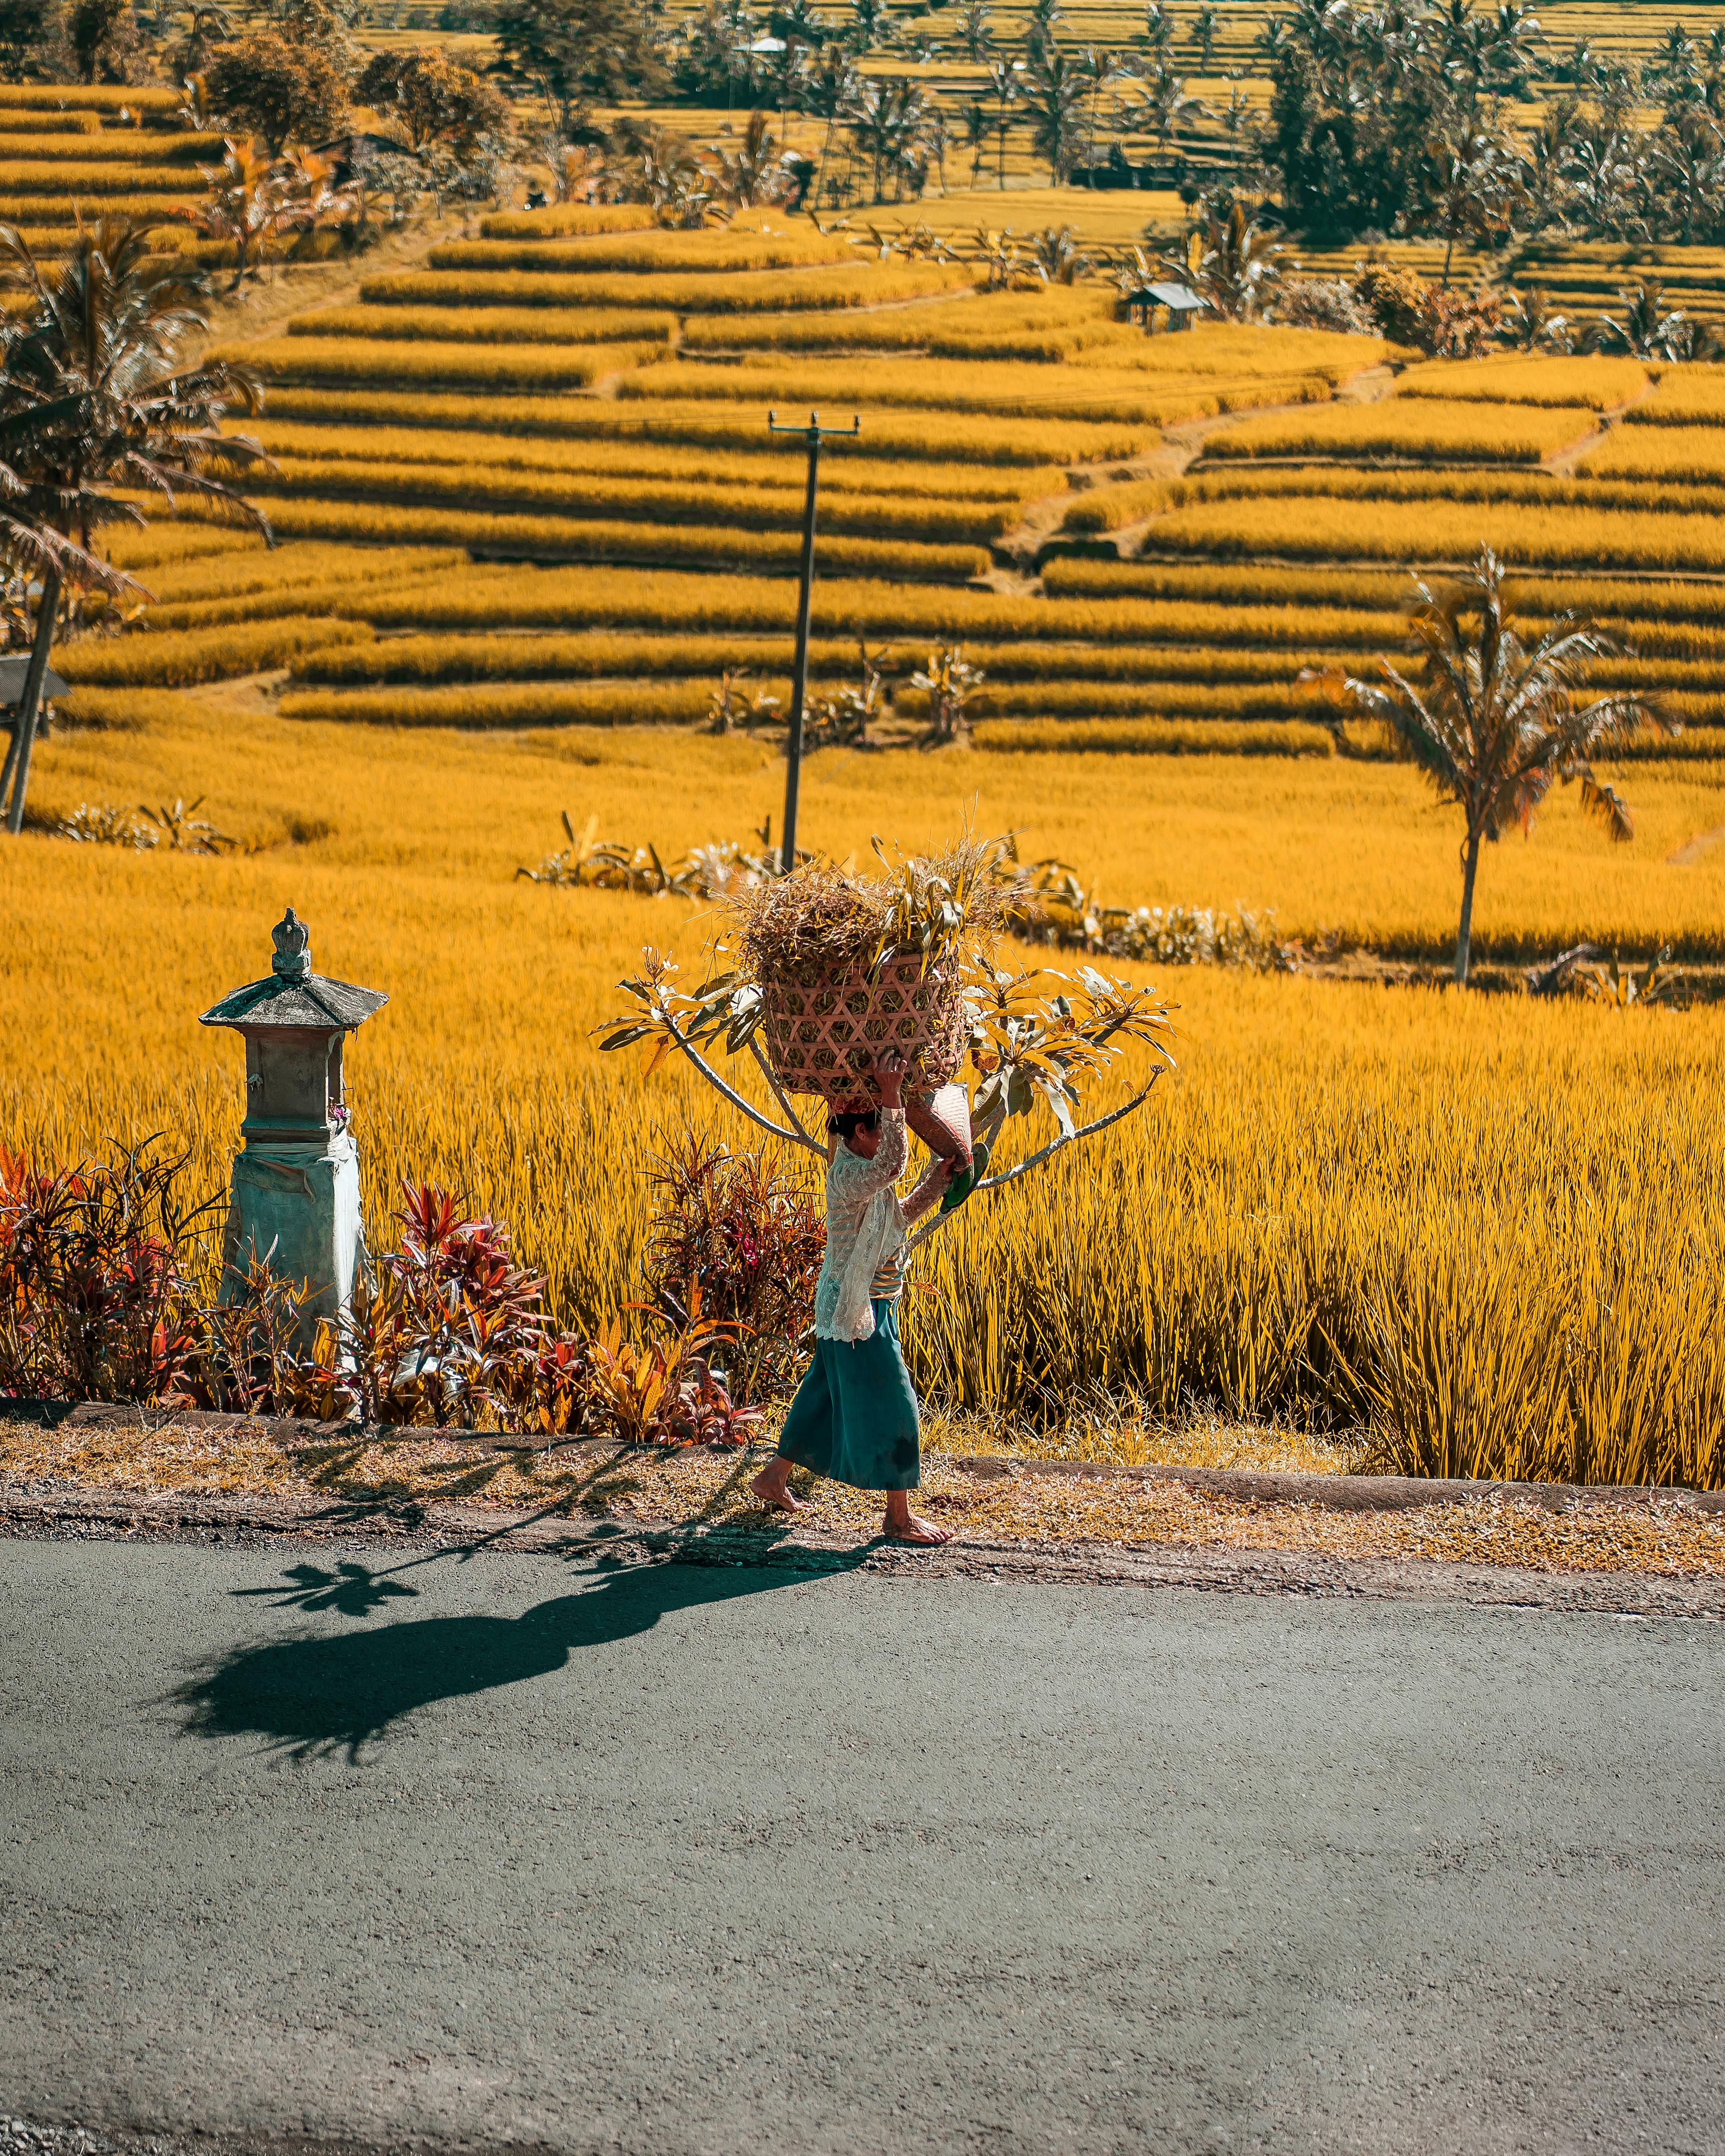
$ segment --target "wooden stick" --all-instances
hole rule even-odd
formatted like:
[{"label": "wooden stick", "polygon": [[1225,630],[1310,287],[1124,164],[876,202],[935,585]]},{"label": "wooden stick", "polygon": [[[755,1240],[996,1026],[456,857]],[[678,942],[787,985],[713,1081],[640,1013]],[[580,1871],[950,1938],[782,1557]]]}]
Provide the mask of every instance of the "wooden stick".
[{"label": "wooden stick", "polygon": [[681,1050],[706,1079],[729,1102],[751,1121],[784,1142],[813,1143],[801,1130],[785,1130],[761,1112],[726,1082],[681,1032],[674,1018],[668,1013],[664,1014],[663,1022]]},{"label": "wooden stick", "polygon": [[826,1156],[826,1147],[812,1137],[803,1124],[756,1039],[752,1036],[749,1044],[752,1054],[787,1118],[795,1129],[802,1142],[824,1159]]},{"label": "wooden stick", "polygon": [[[1134,1097],[1111,1113],[1068,1134],[1062,1134],[1035,1154],[999,1175],[988,1178],[973,1188],[971,1196],[1002,1188],[1035,1168],[1062,1148],[1101,1132],[1139,1107],[1147,1097],[1159,1074],[1158,1070]],[[957,1217],[959,1207],[949,1213],[937,1214],[906,1241],[905,1250],[906,1256],[933,1234]]]}]

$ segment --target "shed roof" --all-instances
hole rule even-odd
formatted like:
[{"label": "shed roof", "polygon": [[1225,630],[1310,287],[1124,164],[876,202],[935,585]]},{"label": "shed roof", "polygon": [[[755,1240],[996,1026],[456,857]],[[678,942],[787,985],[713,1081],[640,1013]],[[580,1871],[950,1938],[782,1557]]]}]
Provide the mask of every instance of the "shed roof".
[{"label": "shed roof", "polygon": [[[0,658],[0,708],[14,706],[21,701],[29,662],[28,655]],[[41,693],[44,700],[51,701],[68,694],[68,683],[49,667],[44,673]]]},{"label": "shed roof", "polygon": [[1206,309],[1210,304],[1185,285],[1170,282],[1153,282],[1144,288],[1153,300],[1176,311],[1189,311]]}]

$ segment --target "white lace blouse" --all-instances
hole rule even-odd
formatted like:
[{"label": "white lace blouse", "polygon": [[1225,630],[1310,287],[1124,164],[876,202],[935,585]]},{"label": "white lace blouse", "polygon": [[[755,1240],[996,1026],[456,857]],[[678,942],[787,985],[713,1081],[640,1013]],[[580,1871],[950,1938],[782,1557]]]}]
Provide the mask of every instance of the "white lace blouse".
[{"label": "white lace blouse", "polygon": [[[871,1337],[875,1330],[873,1299],[895,1300],[902,1290],[896,1264],[906,1228],[937,1200],[940,1161],[937,1156],[903,1204],[893,1188],[908,1162],[908,1145],[902,1110],[881,1109],[879,1143],[873,1159],[864,1160],[838,1140],[826,1176],[826,1249],[814,1302],[816,1337],[857,1342]],[[877,1275],[891,1267],[891,1282],[877,1286]]]}]

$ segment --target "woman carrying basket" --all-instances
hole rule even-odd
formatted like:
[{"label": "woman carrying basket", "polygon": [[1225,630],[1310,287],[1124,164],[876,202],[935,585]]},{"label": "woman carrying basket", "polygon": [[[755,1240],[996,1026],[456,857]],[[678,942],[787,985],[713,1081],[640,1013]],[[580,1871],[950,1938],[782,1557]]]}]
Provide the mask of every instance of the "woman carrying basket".
[{"label": "woman carrying basket", "polygon": [[903,1058],[890,1051],[872,1066],[882,1104],[878,1110],[834,1111],[828,1119],[829,1152],[826,1185],[826,1250],[817,1287],[814,1358],[788,1410],[775,1458],[751,1486],[763,1503],[789,1512],[799,1507],[788,1485],[794,1465],[855,1486],[886,1491],[884,1533],[893,1540],[924,1546],[944,1543],[951,1533],[910,1512],[908,1492],[921,1483],[918,1405],[900,1346],[897,1310],[903,1282],[901,1255],[906,1228],[940,1200],[963,1160],[937,1158],[902,1204],[893,1188],[907,1164],[908,1148],[901,1096]]}]

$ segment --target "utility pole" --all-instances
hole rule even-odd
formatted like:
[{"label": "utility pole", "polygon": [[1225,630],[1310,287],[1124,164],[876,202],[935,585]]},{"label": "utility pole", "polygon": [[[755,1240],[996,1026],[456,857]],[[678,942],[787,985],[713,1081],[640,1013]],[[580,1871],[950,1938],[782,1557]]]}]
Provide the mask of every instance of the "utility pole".
[{"label": "utility pole", "polygon": [[787,778],[780,855],[780,873],[788,875],[795,867],[798,814],[808,669],[808,649],[814,567],[814,547],[819,455],[824,439],[853,439],[860,434],[860,418],[854,415],[850,429],[821,429],[817,413],[812,412],[808,427],[778,424],[775,412],[769,412],[769,433],[798,435],[807,446],[808,468],[792,701],[788,727]]}]

